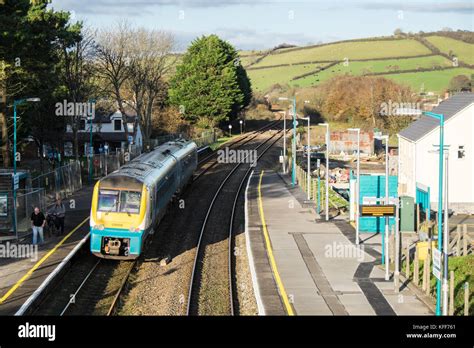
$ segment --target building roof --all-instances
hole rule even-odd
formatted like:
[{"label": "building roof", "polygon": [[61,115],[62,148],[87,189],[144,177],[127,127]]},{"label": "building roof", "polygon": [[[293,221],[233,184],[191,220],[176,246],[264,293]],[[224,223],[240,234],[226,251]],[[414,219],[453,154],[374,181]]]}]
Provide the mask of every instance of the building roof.
[{"label": "building roof", "polygon": [[[433,113],[443,114],[446,121],[471,104],[474,103],[474,93],[466,93],[459,93],[440,103],[437,107],[432,110]],[[435,129],[439,126],[439,121],[431,117],[423,115],[419,119],[406,128],[399,132],[399,135],[411,141],[416,142]]]}]

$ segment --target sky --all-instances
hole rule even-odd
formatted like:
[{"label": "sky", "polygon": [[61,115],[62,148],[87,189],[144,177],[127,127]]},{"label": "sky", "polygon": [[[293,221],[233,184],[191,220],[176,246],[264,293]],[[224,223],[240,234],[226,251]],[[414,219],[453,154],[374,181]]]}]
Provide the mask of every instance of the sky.
[{"label": "sky", "polygon": [[457,1],[453,0],[252,0],[52,0],[51,6],[57,10],[71,10],[74,19],[83,21],[89,26],[96,28],[107,28],[124,19],[137,26],[172,32],[176,38],[178,51],[185,50],[191,41],[199,36],[214,33],[233,44],[237,49],[246,50],[271,48],[282,43],[303,45],[377,36],[391,35],[395,29],[400,28],[405,32],[436,31],[446,27],[474,31],[474,0]]}]

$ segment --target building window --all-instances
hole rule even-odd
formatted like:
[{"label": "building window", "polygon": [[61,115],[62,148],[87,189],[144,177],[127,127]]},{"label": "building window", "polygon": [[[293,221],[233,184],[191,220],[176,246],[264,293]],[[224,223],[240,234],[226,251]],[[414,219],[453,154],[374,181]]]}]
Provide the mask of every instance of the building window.
[{"label": "building window", "polygon": [[465,156],[465,151],[464,146],[458,146],[458,159],[463,159]]},{"label": "building window", "polygon": [[80,130],[84,131],[86,128],[86,121],[84,120],[80,120],[79,129]]},{"label": "building window", "polygon": [[114,131],[121,131],[122,129],[122,121],[120,120],[114,120]]}]

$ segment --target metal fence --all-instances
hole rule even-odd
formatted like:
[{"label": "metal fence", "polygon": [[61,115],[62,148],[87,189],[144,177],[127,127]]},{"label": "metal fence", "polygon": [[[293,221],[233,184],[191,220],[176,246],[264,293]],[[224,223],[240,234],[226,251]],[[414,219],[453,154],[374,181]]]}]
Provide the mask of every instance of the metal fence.
[{"label": "metal fence", "polygon": [[88,157],[85,163],[83,172],[86,178],[91,175],[91,168],[92,170],[92,178],[99,178],[107,175],[115,171],[121,167],[127,160],[127,158],[131,158],[133,156],[126,152],[117,151],[116,153],[108,154],[96,154],[91,157]]},{"label": "metal fence", "polygon": [[[3,192],[0,195],[0,231],[1,239],[5,240],[21,238],[30,232],[31,224],[31,215],[35,207],[39,207],[41,211],[46,212],[46,204],[45,189],[38,189],[28,190],[20,189],[16,191],[16,205],[13,198],[13,191]],[[16,208],[16,234],[15,231],[15,206]]]},{"label": "metal fence", "polygon": [[216,133],[212,131],[210,132],[203,132],[201,136],[202,137],[198,137],[191,139],[197,144],[198,148],[199,148],[210,145],[211,144],[215,142],[216,142]]},{"label": "metal fence", "polygon": [[48,173],[36,177],[32,179],[32,188],[36,189],[40,188],[44,189],[46,199],[54,200],[56,194],[60,194],[62,198],[70,196],[74,192],[79,190],[82,188],[81,167],[81,163],[78,161],[74,161],[69,164],[58,168]]}]

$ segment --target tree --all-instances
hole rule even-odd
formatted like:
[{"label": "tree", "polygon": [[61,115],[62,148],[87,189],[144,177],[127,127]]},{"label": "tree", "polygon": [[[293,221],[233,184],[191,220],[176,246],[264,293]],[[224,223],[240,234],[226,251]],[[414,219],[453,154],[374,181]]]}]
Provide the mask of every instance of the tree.
[{"label": "tree", "polygon": [[204,127],[213,127],[224,121],[234,119],[239,111],[250,103],[251,97],[251,86],[244,69],[240,64],[236,50],[232,46],[215,35],[210,35],[196,39],[191,45],[182,59],[182,63],[177,67],[177,71],[170,84],[169,97],[170,103],[178,107],[186,119],[194,123],[199,122]]},{"label": "tree", "polygon": [[97,48],[96,67],[97,75],[101,82],[103,93],[108,96],[111,95],[116,102],[118,108],[122,115],[126,140],[129,134],[127,125],[128,119],[125,108],[125,85],[130,75],[131,49],[131,43],[129,37],[131,30],[130,25],[126,22],[120,22],[113,30],[102,30],[98,35],[97,40],[98,44]]},{"label": "tree", "polygon": [[471,81],[468,76],[462,75],[458,75],[453,77],[450,81],[448,89],[451,92],[471,91]]},{"label": "tree", "polygon": [[[64,120],[55,117],[54,106],[57,100],[61,95],[61,85],[56,73],[60,61],[58,40],[67,27],[69,19],[69,13],[48,8],[49,0],[38,0],[31,2],[27,0],[5,0],[0,7],[0,31],[1,35],[0,54],[0,61],[5,62],[4,79],[4,90],[7,108],[3,110],[11,116],[13,100],[28,97],[40,97],[42,102],[35,105],[27,104],[22,106],[19,114],[20,118],[18,124],[18,138],[28,135],[33,136],[40,149],[44,143],[55,143],[60,147],[64,128]],[[8,135],[5,128],[3,128],[3,154],[5,152]],[[9,165],[8,161],[4,160],[5,166]],[[6,125],[7,117],[2,124]],[[20,117],[26,114],[30,117]]]},{"label": "tree", "polygon": [[402,30],[403,29],[398,28],[394,30],[394,35],[396,36],[400,36],[404,34]]},{"label": "tree", "polygon": [[[77,23],[68,27],[59,40],[61,60],[60,68],[62,81],[65,87],[65,93],[68,102],[79,103],[92,102],[97,96],[99,90],[95,80],[95,75],[93,59],[96,51],[96,45],[94,39],[94,33],[89,29],[84,29],[82,23]],[[80,127],[80,123],[85,115],[75,115],[66,117],[73,134],[73,153],[77,160],[79,157],[79,147],[77,134]]]},{"label": "tree", "polygon": [[144,139],[144,143],[148,145],[152,132],[152,118],[154,107],[163,108],[167,97],[167,85],[164,80],[165,77],[175,63],[176,57],[171,55],[175,45],[174,37],[170,33],[152,30],[140,29],[131,31],[130,40],[134,43],[130,50],[131,58],[129,66],[129,76],[127,85],[130,88],[133,102],[128,104],[135,110],[137,115],[134,129],[137,129],[136,124],[140,125]]}]

